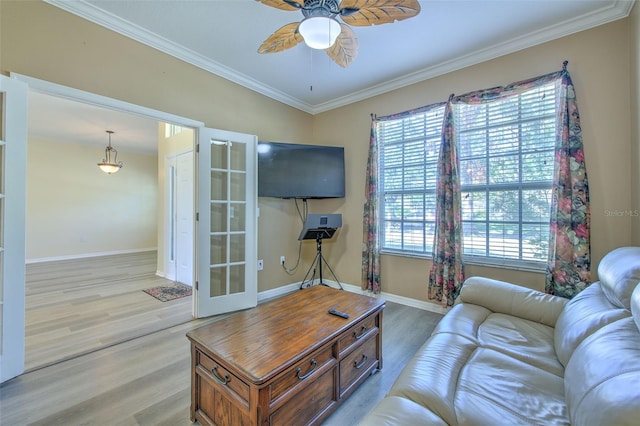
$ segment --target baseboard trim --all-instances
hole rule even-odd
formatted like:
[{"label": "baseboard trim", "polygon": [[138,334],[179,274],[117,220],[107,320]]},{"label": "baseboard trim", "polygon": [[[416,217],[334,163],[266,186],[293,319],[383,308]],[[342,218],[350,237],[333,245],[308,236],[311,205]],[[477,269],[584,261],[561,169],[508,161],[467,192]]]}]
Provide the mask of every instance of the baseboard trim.
[{"label": "baseboard trim", "polygon": [[[344,290],[354,293],[366,295],[382,299],[388,301],[444,315],[449,310],[435,303],[422,301],[410,298],[383,292],[376,294],[363,290],[358,286],[350,284],[341,283]],[[275,289],[265,291],[258,293],[258,301],[261,302],[265,300],[281,296],[299,289],[302,282],[297,282],[279,287]],[[329,286],[337,288],[339,287],[338,281],[324,280]]]},{"label": "baseboard trim", "polygon": [[[353,293],[362,294],[392,302],[440,314],[446,314],[449,310],[438,304],[414,299],[389,293],[383,292],[376,294],[363,290],[359,286],[343,283],[339,284],[338,282],[330,280],[323,280],[330,286],[336,288],[342,285],[343,289]],[[136,249],[75,255],[25,260],[27,264],[53,261],[70,260],[104,256],[154,251],[158,248],[145,248],[141,249]],[[264,291],[258,293],[258,303],[262,302],[266,300],[279,297],[299,289],[303,282],[296,282],[273,289]],[[156,275],[160,277],[166,278],[165,274],[157,269]]]},{"label": "baseboard trim", "polygon": [[71,260],[105,256],[125,254],[137,253],[153,251],[157,251],[156,246],[151,248],[146,248],[112,251],[81,254],[70,255],[62,256],[58,256],[42,258],[26,259],[25,263],[27,264],[47,262],[54,261]]}]

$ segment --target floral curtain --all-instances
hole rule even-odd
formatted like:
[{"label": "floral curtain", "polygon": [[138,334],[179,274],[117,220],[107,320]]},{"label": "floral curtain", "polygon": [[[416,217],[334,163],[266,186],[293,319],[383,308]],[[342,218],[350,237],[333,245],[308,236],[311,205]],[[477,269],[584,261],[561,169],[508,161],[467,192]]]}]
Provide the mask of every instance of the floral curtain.
[{"label": "floral curtain", "polygon": [[378,164],[379,160],[377,135],[379,123],[383,121],[400,120],[411,117],[417,113],[442,105],[440,103],[378,118],[372,113],[372,118],[366,176],[365,193],[366,198],[363,211],[363,233],[362,256],[362,273],[361,288],[375,294],[381,292],[380,273],[380,249],[378,223]]},{"label": "floral curtain", "polygon": [[364,205],[363,222],[362,265],[362,277],[361,288],[375,294],[380,293],[380,266],[378,232],[378,162],[376,129],[378,119],[372,114],[372,120],[369,147],[369,154],[367,164],[365,191],[366,200]]},{"label": "floral curtain", "polygon": [[582,140],[580,120],[574,88],[565,63],[560,76],[559,89],[558,121],[554,166],[554,180],[550,220],[550,233],[545,292],[570,299],[590,284],[590,214],[588,182]]},{"label": "floral curtain", "polygon": [[[590,218],[588,185],[582,141],[579,115],[573,85],[565,64],[561,71],[507,85],[451,97],[446,104],[443,122],[442,141],[437,173],[436,227],[433,248],[433,262],[429,272],[428,298],[438,300],[445,306],[452,306],[464,282],[464,266],[462,260],[463,245],[459,167],[455,137],[454,108],[456,104],[478,105],[519,95],[524,92],[554,82],[558,85],[559,95],[553,193],[551,208],[549,248],[546,287],[548,293],[571,298],[590,283]],[[367,169],[367,198],[364,211],[363,272],[362,288],[376,293],[380,291],[380,273],[377,220],[377,144],[376,137],[377,123],[384,120],[401,119],[435,106],[432,105],[381,118],[372,117],[369,159]]]},{"label": "floral curtain", "polygon": [[464,281],[464,268],[462,260],[463,243],[462,238],[461,197],[459,185],[459,166],[456,147],[452,95],[446,105],[443,121],[442,136],[437,172],[436,193],[435,231],[433,249],[433,260],[429,274],[428,293],[428,298],[438,300],[444,306],[452,306],[459,293]]}]

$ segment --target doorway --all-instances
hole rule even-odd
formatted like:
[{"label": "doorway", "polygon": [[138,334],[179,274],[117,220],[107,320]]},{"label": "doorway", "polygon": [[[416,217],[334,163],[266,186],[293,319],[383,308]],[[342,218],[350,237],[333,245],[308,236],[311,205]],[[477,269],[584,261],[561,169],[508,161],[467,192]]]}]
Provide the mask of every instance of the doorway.
[{"label": "doorway", "polygon": [[[192,151],[200,152],[194,165],[197,193],[193,194],[195,211],[197,205],[199,215],[197,247],[193,247],[193,270],[198,279],[194,284],[190,317],[203,317],[257,305],[257,241],[256,152],[257,136],[206,128],[203,123],[124,102],[17,74],[11,72],[11,77],[28,85],[35,92],[153,119],[159,121],[197,130],[197,136],[191,140]],[[63,176],[70,165],[59,161],[61,167],[58,173]],[[24,160],[17,163],[23,173],[28,161]],[[23,365],[24,357],[18,357],[15,364]],[[24,337],[24,326],[14,328],[21,333]],[[215,254],[215,263],[211,264],[211,251]],[[223,216],[218,215],[221,207],[225,212]],[[19,226],[17,230],[24,230],[26,226]],[[158,244],[159,251],[165,244]],[[76,323],[71,316],[69,323]],[[103,203],[109,203],[109,199],[105,198]],[[58,122],[53,128],[61,127]],[[214,227],[224,226],[214,231]],[[131,198],[130,203],[138,201]],[[158,232],[164,228],[158,226]],[[116,232],[104,234],[110,236]],[[54,191],[50,196],[57,196]],[[223,250],[226,255],[220,256]],[[105,315],[112,314],[108,310]],[[164,213],[164,209],[157,210]]]},{"label": "doorway", "polygon": [[[161,222],[156,219],[162,210],[159,195],[152,213],[149,208],[142,214],[137,213],[135,218],[127,218],[138,222],[139,226],[143,227],[150,223],[155,223],[153,232],[154,244],[141,242],[137,233],[125,230],[119,228],[128,215],[116,213],[111,215],[111,230],[102,230],[100,239],[106,241],[112,239],[126,242],[136,240],[136,245],[128,248],[124,246],[93,246],[88,251],[86,258],[82,260],[82,253],[71,253],[36,255],[34,264],[61,261],[63,267],[70,265],[64,263],[79,263],[106,258],[113,265],[109,269],[111,282],[102,288],[100,297],[114,301],[119,300],[108,308],[101,313],[91,311],[92,319],[84,320],[74,309],[80,305],[76,300],[62,303],[59,307],[61,318],[61,328],[55,331],[51,329],[47,332],[52,336],[58,336],[54,339],[59,348],[64,346],[64,334],[73,333],[83,328],[88,329],[103,325],[121,315],[114,326],[103,328],[113,330],[113,334],[102,339],[105,347],[156,331],[158,326],[166,327],[193,319],[193,308],[191,298],[182,300],[181,312],[167,310],[169,304],[178,302],[161,303],[157,301],[135,286],[147,286],[166,285],[167,281],[163,276],[163,260],[154,250],[153,258],[148,258],[149,249],[160,251],[160,247],[164,244],[164,235],[159,231]],[[74,103],[73,116],[82,122],[77,126],[62,125],[60,120],[54,120],[47,139],[57,139],[52,136],[56,129],[75,127],[88,134],[91,126],[95,126],[99,121],[100,133],[115,125],[112,121],[108,125],[94,117],[90,118],[84,109],[88,107],[102,110],[113,121],[113,114],[130,115],[153,122],[153,137],[158,145],[161,123],[172,122],[191,130],[189,145],[193,149],[195,141],[193,127],[199,127],[199,123],[177,117],[79,91],[23,77],[28,80],[31,91],[39,96],[45,96]],[[144,175],[141,165],[131,159],[146,155],[137,151],[140,147],[127,148],[123,135],[136,133],[134,129],[123,125],[127,130],[114,133],[114,145],[119,151],[118,160],[124,161],[125,165],[119,173],[109,176],[102,173],[97,167],[106,144],[105,139],[92,148],[98,157],[80,161],[68,161],[57,163],[67,165],[59,174],[69,174],[69,169],[85,167],[100,177],[112,189],[117,179],[135,171],[137,178],[129,186],[149,186],[149,182],[153,179],[158,195],[162,192],[164,174],[159,172],[162,168],[163,157],[158,157],[157,150],[154,154],[155,171],[152,176]],[[93,282],[89,285],[80,284],[81,290],[72,292],[76,294],[84,294],[84,299],[94,298],[87,292],[97,279],[96,271],[101,267],[82,267],[84,277]],[[65,240],[75,239],[74,243],[89,245],[92,236],[88,234],[91,228],[85,228],[85,232],[69,232],[66,238],[56,242],[61,246],[70,246]],[[86,187],[87,194],[96,193],[103,195],[103,203],[112,203],[113,199],[104,188],[98,189],[84,178],[78,177],[73,180]],[[138,309],[130,305],[138,298],[146,298],[157,305],[159,310],[154,316],[147,305]],[[128,195],[130,204],[134,204],[138,211],[143,199],[150,197],[149,193],[138,195],[132,192]],[[67,359],[99,348],[94,347],[86,348],[77,347],[77,353],[63,353],[58,360]],[[135,265],[141,258],[146,265],[151,267],[151,273],[143,272]],[[43,364],[28,364],[26,368],[30,369],[55,362],[48,353],[47,361]],[[193,260],[193,243],[184,242],[183,247],[192,247],[185,257]],[[116,293],[125,281],[136,288]],[[73,147],[68,149],[72,144],[67,144],[63,151],[67,153],[74,151]],[[192,200],[188,205],[193,217],[194,205]],[[174,323],[161,325],[166,317]],[[59,192],[46,195],[50,199],[59,195]],[[39,297],[43,302],[49,295],[40,294]],[[78,195],[71,198],[77,201],[85,196]],[[46,213],[52,216],[56,212],[50,208]],[[43,329],[46,325],[41,321],[37,328]],[[34,327],[27,325],[28,333],[33,331]],[[49,321],[46,327],[52,327],[53,322]],[[127,324],[122,317],[130,317]],[[193,188],[193,173],[191,173],[191,185]],[[36,230],[27,228],[28,234]],[[96,213],[88,213],[83,216],[90,216]],[[66,141],[71,138],[59,137]],[[188,207],[182,214],[187,215]],[[176,255],[181,247],[176,247]],[[63,218],[61,224],[65,221],[72,222]],[[126,305],[127,314],[123,314]],[[156,243],[155,236],[160,237]],[[29,139],[33,136],[30,130]],[[192,191],[191,200],[195,197]],[[73,343],[66,346],[77,346]],[[30,110],[30,120],[33,115]],[[65,292],[61,291],[56,297]],[[129,329],[128,324],[134,325]],[[138,140],[142,138],[128,138]]]}]

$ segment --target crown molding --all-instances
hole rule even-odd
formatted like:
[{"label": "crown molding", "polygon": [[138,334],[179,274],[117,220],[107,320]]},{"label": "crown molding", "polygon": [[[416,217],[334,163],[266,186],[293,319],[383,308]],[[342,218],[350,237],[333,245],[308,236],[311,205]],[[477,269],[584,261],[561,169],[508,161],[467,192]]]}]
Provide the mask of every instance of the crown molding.
[{"label": "crown molding", "polygon": [[97,7],[83,0],[72,1],[58,0],[42,0],[45,2],[101,26],[153,48],[204,70],[268,97],[308,113],[312,113],[313,106],[278,90],[264,84],[250,77],[169,40]]},{"label": "crown molding", "polygon": [[617,0],[613,3],[598,10],[530,33],[480,50],[388,81],[323,103],[312,105],[258,81],[208,58],[94,6],[86,1],[43,0],[45,2],[97,24],[184,61],[211,73],[290,106],[314,115],[360,101],[439,76],[569,35],[627,17],[632,10],[635,0]]},{"label": "crown molding", "polygon": [[617,0],[615,3],[586,15],[571,19],[495,45],[485,48],[471,54],[458,57],[431,67],[420,70],[406,75],[324,103],[315,105],[312,110],[312,114],[324,112],[379,95],[442,75],[484,62],[531,47],[620,19],[627,17],[633,8],[635,1]]}]

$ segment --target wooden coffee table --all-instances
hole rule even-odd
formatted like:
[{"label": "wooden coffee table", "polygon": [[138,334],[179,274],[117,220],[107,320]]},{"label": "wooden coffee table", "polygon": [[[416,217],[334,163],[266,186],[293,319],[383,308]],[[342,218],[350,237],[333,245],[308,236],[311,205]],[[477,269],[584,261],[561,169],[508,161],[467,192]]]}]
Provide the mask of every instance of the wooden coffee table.
[{"label": "wooden coffee table", "polygon": [[[382,312],[385,306],[382,300],[318,285],[301,290],[186,333],[191,343],[192,368],[191,419],[205,425],[290,425],[318,424],[325,418],[372,373],[382,368]],[[345,319],[328,313],[330,307],[350,315]]]}]

